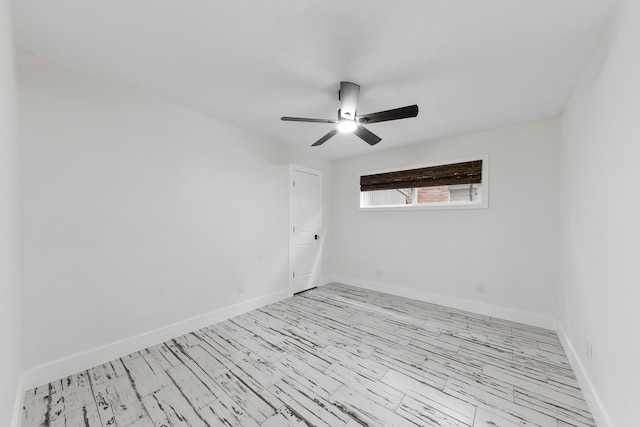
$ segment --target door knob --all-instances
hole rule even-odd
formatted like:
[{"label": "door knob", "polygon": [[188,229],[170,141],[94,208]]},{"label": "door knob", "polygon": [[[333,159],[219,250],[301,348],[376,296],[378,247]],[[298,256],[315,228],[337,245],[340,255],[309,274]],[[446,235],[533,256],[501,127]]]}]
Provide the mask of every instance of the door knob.
[{"label": "door knob", "polygon": [[316,239],[314,240],[317,240],[319,239],[319,237],[316,233],[314,238]]}]

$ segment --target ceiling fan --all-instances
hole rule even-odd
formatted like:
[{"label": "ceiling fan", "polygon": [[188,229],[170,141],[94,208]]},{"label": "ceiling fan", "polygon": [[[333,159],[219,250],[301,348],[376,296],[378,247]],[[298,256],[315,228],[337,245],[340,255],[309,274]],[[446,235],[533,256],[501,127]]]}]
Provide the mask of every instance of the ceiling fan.
[{"label": "ceiling fan", "polygon": [[361,125],[366,124],[416,117],[418,114],[418,105],[413,105],[379,112],[360,115],[356,114],[357,105],[360,88],[357,84],[349,82],[341,82],[338,97],[340,104],[340,108],[338,111],[338,120],[291,117],[282,116],[280,120],[287,121],[336,124],[337,126],[313,144],[311,146],[319,146],[335,135],[339,132],[351,132],[372,146],[381,141],[382,139]]}]

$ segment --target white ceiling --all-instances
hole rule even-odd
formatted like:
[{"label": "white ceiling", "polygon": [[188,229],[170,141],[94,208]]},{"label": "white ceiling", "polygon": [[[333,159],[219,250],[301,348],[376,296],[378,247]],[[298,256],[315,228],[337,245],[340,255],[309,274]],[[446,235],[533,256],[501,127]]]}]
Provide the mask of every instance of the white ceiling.
[{"label": "white ceiling", "polygon": [[[14,0],[17,44],[21,49],[94,74],[111,78],[274,139],[334,159],[560,114],[611,13],[616,0],[399,0],[395,1],[335,0],[243,0]],[[418,104],[421,110],[417,118],[368,125],[369,129],[384,139],[373,148],[353,135],[338,135],[320,147],[309,146],[332,128],[329,124],[280,122],[282,115],[335,119],[338,107],[337,90],[342,79],[360,84],[359,114]]]}]

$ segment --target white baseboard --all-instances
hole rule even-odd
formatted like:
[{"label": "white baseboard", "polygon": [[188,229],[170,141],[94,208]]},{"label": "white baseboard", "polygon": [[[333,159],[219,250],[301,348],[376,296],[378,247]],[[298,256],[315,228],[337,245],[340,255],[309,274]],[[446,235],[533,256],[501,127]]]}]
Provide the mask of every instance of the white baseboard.
[{"label": "white baseboard", "polygon": [[10,427],[19,427],[21,423],[22,419],[22,409],[24,398],[25,389],[24,382],[24,374],[20,376],[18,384],[12,417]]},{"label": "white baseboard", "polygon": [[609,416],[581,360],[572,343],[563,328],[561,324],[558,324],[557,329],[558,336],[562,344],[571,366],[577,378],[579,384],[592,415],[598,427],[615,427]]},{"label": "white baseboard", "polygon": [[132,337],[62,359],[30,369],[23,373],[22,394],[26,391],[51,382],[129,354],[141,350],[219,322],[292,296],[291,290],[287,288],[267,295],[246,301],[170,325]]},{"label": "white baseboard", "polygon": [[346,277],[335,277],[336,282],[408,298],[458,309],[475,313],[543,328],[547,329],[556,330],[557,322],[554,317],[535,313],[529,312],[493,305],[447,296],[430,293],[425,291],[358,279]]}]

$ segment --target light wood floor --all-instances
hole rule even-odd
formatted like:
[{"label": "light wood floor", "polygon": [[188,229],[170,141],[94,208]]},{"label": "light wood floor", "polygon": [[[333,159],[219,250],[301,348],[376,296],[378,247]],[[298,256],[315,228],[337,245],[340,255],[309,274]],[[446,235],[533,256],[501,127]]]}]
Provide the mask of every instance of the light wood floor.
[{"label": "light wood floor", "polygon": [[445,426],[540,426],[547,427],[596,426],[555,332],[362,289],[334,284],[302,293],[294,297],[26,392],[22,427],[51,426],[133,426],[137,427],[202,426]]}]

